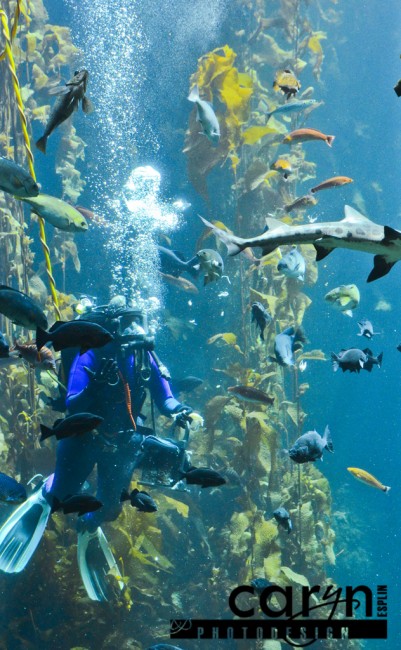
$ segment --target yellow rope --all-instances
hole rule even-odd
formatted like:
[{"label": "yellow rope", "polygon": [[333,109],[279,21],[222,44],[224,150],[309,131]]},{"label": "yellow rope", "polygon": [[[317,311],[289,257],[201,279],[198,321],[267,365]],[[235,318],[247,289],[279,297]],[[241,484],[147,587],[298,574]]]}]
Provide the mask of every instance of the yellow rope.
[{"label": "yellow rope", "polygon": [[[7,16],[4,10],[0,9],[0,14],[5,40],[5,52],[12,77],[12,81],[21,122],[30,173],[33,179],[36,181],[36,177],[34,168],[32,151],[30,147],[30,139],[27,128],[27,122],[24,111],[24,107],[22,98],[14,60],[11,48],[11,38],[9,29]],[[46,241],[44,221],[40,216],[39,218],[40,239],[44,253],[47,273],[55,311],[58,320],[61,320],[61,315],[58,304],[58,298],[55,285],[55,281],[53,277],[50,256],[50,251]]]},{"label": "yellow rope", "polygon": [[[18,27],[19,20],[21,12],[21,0],[17,0],[17,3],[15,8],[13,26],[12,28],[10,42],[11,42],[11,44],[15,37]],[[4,49],[2,53],[0,55],[0,61],[5,59],[6,57],[6,50]]]}]

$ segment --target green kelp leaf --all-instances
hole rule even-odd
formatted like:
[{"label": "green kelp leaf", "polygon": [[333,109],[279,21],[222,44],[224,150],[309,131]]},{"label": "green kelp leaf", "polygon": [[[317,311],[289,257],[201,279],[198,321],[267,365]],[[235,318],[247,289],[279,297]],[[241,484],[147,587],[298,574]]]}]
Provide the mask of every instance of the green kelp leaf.
[{"label": "green kelp leaf", "polygon": [[[275,313],[277,301],[278,301],[278,297],[271,295],[262,293],[251,288],[250,293],[250,297],[252,302],[256,301],[260,301],[267,307],[270,314],[274,319]],[[273,253],[269,255],[274,255],[274,251]]]},{"label": "green kelp leaf", "polygon": [[[287,413],[288,415],[291,419],[295,426],[298,426],[298,412],[297,408],[295,404],[294,404],[287,406]],[[307,416],[307,414],[300,409],[299,412],[299,422],[303,422],[304,420]]]},{"label": "green kelp leaf", "polygon": [[264,559],[264,570],[266,579],[272,581],[277,575],[280,569],[281,565],[281,552],[276,552],[275,553],[271,553],[268,557]]},{"label": "green kelp leaf", "polygon": [[231,332],[226,333],[220,333],[213,336],[207,340],[207,344],[212,344],[220,340],[224,341],[227,345],[231,346],[241,354],[244,354],[237,343],[237,336]]},{"label": "green kelp leaf", "polygon": [[157,566],[167,571],[170,569],[174,568],[174,565],[169,561],[167,557],[163,556],[156,548],[146,535],[143,540],[142,545],[146,552],[148,557],[152,557],[155,562]]},{"label": "green kelp leaf", "polygon": [[304,575],[296,573],[290,568],[285,566],[281,566],[281,571],[290,582],[294,584],[298,584],[302,586],[309,587],[310,585],[309,581],[308,580]]},{"label": "green kelp leaf", "polygon": [[244,179],[245,187],[248,192],[253,191],[263,183],[265,177],[269,170],[269,168],[266,163],[259,159],[255,159],[251,164],[246,171],[244,175]]},{"label": "green kelp leaf", "polygon": [[325,361],[327,360],[322,350],[313,350],[311,351],[305,352],[298,356],[298,361],[305,360],[316,360]]},{"label": "green kelp leaf", "polygon": [[165,503],[166,510],[170,509],[174,509],[185,518],[188,518],[189,506],[182,502],[172,498],[166,495],[163,495],[163,499]]}]

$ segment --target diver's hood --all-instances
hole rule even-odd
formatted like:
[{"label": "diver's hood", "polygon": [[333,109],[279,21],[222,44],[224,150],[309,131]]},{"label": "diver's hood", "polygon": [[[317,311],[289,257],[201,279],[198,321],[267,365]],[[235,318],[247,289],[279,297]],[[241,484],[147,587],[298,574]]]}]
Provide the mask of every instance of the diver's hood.
[{"label": "diver's hood", "polygon": [[129,340],[134,340],[143,337],[147,337],[148,331],[146,313],[139,309],[121,308],[114,308],[107,305],[103,305],[94,308],[88,312],[79,316],[79,320],[82,320],[96,323],[103,327],[113,335],[116,339]]}]

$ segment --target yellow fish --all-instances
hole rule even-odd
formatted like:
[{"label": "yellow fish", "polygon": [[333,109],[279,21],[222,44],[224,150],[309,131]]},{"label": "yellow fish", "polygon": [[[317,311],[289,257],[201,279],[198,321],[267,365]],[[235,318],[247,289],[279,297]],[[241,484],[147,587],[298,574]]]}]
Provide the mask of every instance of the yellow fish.
[{"label": "yellow fish", "polygon": [[376,488],[385,492],[387,492],[391,489],[389,486],[385,486],[372,475],[366,471],[362,469],[353,467],[348,467],[347,470],[357,479],[366,484]]},{"label": "yellow fish", "polygon": [[282,174],[285,180],[287,180],[289,175],[292,171],[292,167],[290,162],[287,160],[283,158],[279,158],[274,162],[270,165],[270,170],[271,169],[278,172]]}]

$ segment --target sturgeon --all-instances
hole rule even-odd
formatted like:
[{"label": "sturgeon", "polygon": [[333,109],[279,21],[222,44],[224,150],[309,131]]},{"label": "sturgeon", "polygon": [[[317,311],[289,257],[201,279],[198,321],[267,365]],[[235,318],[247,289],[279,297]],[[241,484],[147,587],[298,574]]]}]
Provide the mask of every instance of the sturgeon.
[{"label": "sturgeon", "polygon": [[261,247],[263,256],[269,254],[278,247],[283,245],[305,243],[313,244],[316,250],[316,261],[320,261],[326,257],[336,248],[345,248],[374,254],[374,266],[366,281],[371,282],[386,275],[397,261],[401,260],[401,232],[389,226],[382,226],[373,222],[350,206],[345,205],[345,218],[337,222],[312,223],[290,226],[269,216],[266,220],[266,231],[259,236],[247,239],[238,237],[223,230],[201,217],[202,220],[227,247],[229,255],[233,256],[249,247]]}]

